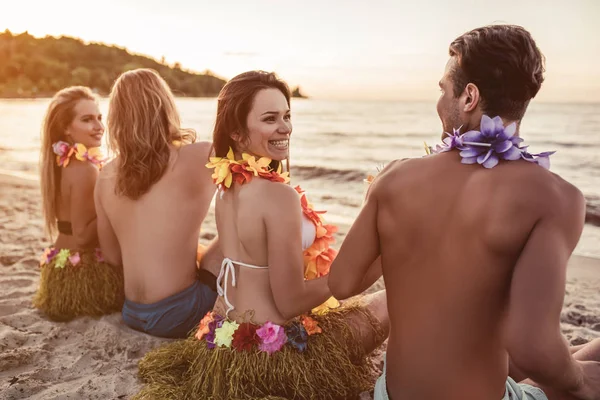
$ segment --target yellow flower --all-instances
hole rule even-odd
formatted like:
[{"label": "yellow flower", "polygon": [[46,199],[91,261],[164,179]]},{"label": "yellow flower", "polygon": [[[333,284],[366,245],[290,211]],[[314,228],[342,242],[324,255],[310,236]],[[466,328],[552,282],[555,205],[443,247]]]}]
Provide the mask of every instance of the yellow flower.
[{"label": "yellow flower", "polygon": [[215,329],[215,338],[214,342],[216,346],[230,347],[233,339],[233,335],[239,326],[239,324],[233,321],[225,321],[221,327]]},{"label": "yellow flower", "polygon": [[75,157],[80,161],[85,161],[86,159],[86,157],[87,149],[85,145],[78,143],[74,146],[76,146],[75,151]]},{"label": "yellow flower", "polygon": [[253,173],[255,177],[258,176],[260,172],[267,172],[270,164],[272,160],[266,157],[262,157],[257,161],[255,156],[252,156],[246,153],[242,154],[243,161],[247,162],[246,170]]},{"label": "yellow flower", "polygon": [[283,184],[284,183],[286,184],[290,182],[289,172],[283,172],[285,173],[281,173],[280,175],[284,180]]},{"label": "yellow flower", "polygon": [[338,308],[340,305],[339,301],[334,297],[333,296],[320,305],[312,309],[313,314],[323,314],[332,309]]},{"label": "yellow flower", "polygon": [[61,249],[55,258],[55,268],[64,268],[68,259],[70,255],[70,251],[67,249]]},{"label": "yellow flower", "polygon": [[212,177],[214,181],[217,185],[222,183],[227,188],[231,187],[233,176],[231,172],[230,165],[233,164],[239,164],[239,162],[235,161],[235,157],[233,152],[231,148],[230,148],[226,157],[227,158],[215,157],[210,157],[209,162],[205,166],[208,168],[213,168],[214,170]]},{"label": "yellow flower", "polygon": [[100,148],[99,147],[95,147],[87,150],[87,153],[88,159],[102,160],[103,159],[103,155]]},{"label": "yellow flower", "polygon": [[428,146],[426,142],[423,142],[425,151],[427,156],[432,154],[431,148]]}]

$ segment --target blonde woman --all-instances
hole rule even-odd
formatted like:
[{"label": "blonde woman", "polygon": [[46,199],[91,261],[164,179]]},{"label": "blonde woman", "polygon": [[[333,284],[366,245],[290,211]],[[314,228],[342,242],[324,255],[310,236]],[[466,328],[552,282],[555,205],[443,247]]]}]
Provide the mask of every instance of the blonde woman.
[{"label": "blonde woman", "polygon": [[210,171],[203,167],[209,156],[211,144],[207,142],[195,143],[195,132],[180,127],[180,119],[171,91],[163,79],[153,70],[139,69],[123,73],[115,82],[110,97],[108,120],[111,149],[117,157],[102,170],[96,188],[96,203],[99,237],[106,259],[113,263],[123,265],[125,281],[125,302],[122,312],[124,322],[132,328],[155,336],[168,337],[185,337],[207,311],[213,307],[216,297],[214,276],[203,270],[197,273],[196,256],[200,229],[215,191]]},{"label": "blonde woman", "polygon": [[104,127],[97,100],[88,87],[71,87],[59,91],[51,101],[43,125],[40,169],[44,219],[47,232],[52,239],[58,232],[54,245],[45,251],[41,261],[41,273],[39,289],[34,299],[34,305],[54,320],[65,321],[81,315],[98,316],[120,310],[123,302],[123,278],[121,268],[104,263],[102,255],[98,248],[97,223],[93,193],[99,169],[103,161],[99,149],[104,132]]}]

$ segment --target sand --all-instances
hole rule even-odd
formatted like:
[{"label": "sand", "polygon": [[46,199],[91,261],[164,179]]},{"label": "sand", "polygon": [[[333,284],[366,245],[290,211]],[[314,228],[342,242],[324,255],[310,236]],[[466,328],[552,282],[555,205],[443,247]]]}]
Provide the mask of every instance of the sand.
[{"label": "sand", "polygon": [[[50,244],[44,236],[40,207],[41,201],[37,182],[0,173],[0,399],[126,399],[142,388],[137,376],[137,361],[149,350],[169,340],[156,338],[131,330],[123,324],[120,314],[113,314],[97,319],[85,317],[66,323],[53,323],[32,307],[31,300],[38,286],[39,265],[38,260],[42,249]],[[570,261],[566,300],[562,316],[562,329],[572,344],[580,344],[600,335],[600,260],[574,256]],[[215,236],[214,216],[211,211],[203,228],[202,241],[206,242]],[[339,238],[343,238],[349,226],[340,226]],[[379,281],[371,290],[383,287]]]}]

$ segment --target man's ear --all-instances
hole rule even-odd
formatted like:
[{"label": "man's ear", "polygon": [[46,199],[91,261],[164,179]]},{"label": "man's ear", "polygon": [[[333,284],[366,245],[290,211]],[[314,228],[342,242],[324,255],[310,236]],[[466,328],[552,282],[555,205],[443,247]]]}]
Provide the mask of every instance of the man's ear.
[{"label": "man's ear", "polygon": [[478,87],[472,83],[468,83],[463,91],[463,95],[466,97],[463,109],[464,112],[471,112],[475,110],[478,106],[480,102],[480,93]]}]

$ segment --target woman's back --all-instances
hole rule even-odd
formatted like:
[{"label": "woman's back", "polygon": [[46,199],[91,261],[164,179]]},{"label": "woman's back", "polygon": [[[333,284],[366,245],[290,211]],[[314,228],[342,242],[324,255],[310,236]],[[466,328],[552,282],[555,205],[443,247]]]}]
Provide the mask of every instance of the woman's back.
[{"label": "woman's back", "polygon": [[[269,321],[279,324],[284,324],[287,320],[280,312],[273,297],[272,282],[269,269],[267,221],[281,210],[296,206],[298,214],[302,213],[298,202],[290,204],[284,200],[275,200],[272,196],[282,189],[294,191],[291,187],[279,188],[284,184],[256,178],[245,185],[235,185],[221,196],[217,195],[216,208],[216,217],[221,249],[225,258],[231,260],[237,286],[232,285],[231,269],[226,280],[224,275],[221,287],[227,286],[227,299],[235,308],[229,314],[229,318],[240,321],[248,321],[251,316],[254,323],[262,323]],[[285,231],[288,242],[293,243],[297,248],[297,256],[302,260],[301,232],[294,232],[294,225],[281,226]],[[225,315],[228,307],[224,297],[219,297],[214,310],[221,315]],[[305,228],[306,236],[312,235],[311,244],[315,236],[315,227],[309,221]],[[226,272],[227,265],[223,265],[222,274]]]},{"label": "woman's back", "polygon": [[109,261],[124,265],[125,285],[125,292],[127,299],[144,304],[155,302],[190,286],[196,279],[196,262],[195,257],[201,223],[206,215],[214,190],[209,173],[203,167],[204,161],[209,157],[210,143],[195,143],[178,149],[172,148],[169,164],[163,175],[146,193],[136,200],[114,194],[117,171],[117,163],[113,162],[106,166],[100,176],[97,188],[97,196],[104,214],[114,231],[116,242],[104,249],[105,256]]}]

